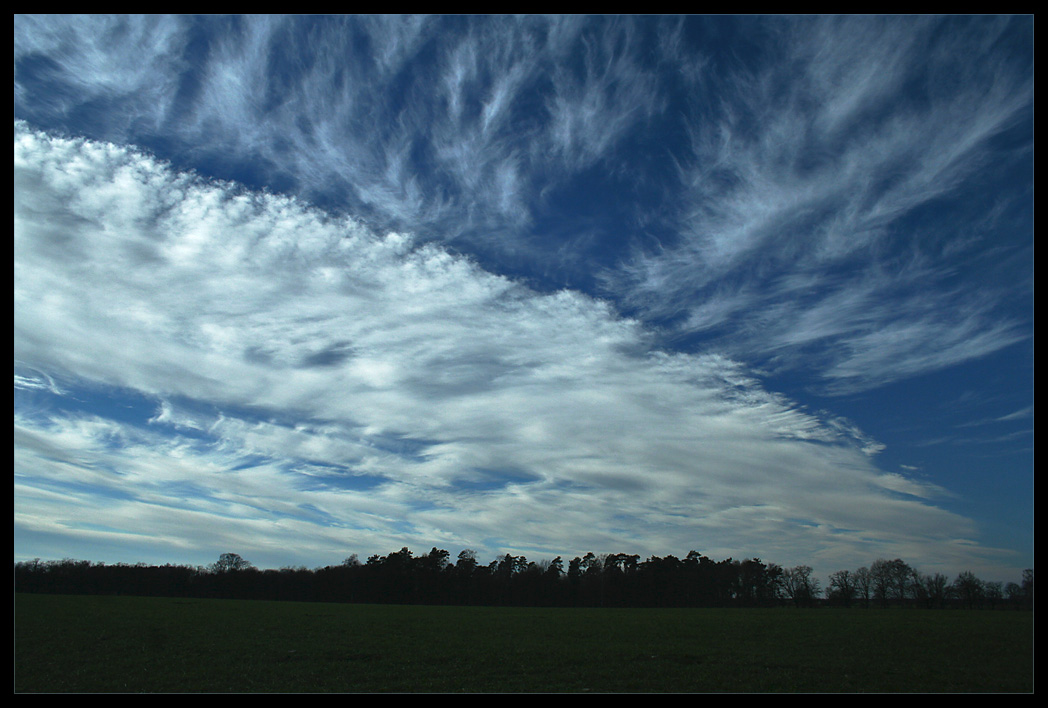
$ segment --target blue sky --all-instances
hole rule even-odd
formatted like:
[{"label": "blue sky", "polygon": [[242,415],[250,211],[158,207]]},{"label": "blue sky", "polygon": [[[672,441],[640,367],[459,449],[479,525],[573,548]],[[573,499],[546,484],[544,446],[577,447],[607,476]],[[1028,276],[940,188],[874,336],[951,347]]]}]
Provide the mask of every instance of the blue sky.
[{"label": "blue sky", "polygon": [[746,558],[813,566],[820,575],[898,556],[922,570],[1014,581],[1033,560],[1033,20],[1030,16],[776,17],[70,16],[14,17],[15,557],[204,564],[231,550],[262,567],[320,566],[401,548],[475,549],[482,560],[507,551],[536,560],[604,552]]}]

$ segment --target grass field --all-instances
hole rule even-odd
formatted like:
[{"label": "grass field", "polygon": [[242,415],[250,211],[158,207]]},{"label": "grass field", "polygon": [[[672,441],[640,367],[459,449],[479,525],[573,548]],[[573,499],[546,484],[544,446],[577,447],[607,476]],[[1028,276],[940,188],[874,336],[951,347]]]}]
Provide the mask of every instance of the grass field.
[{"label": "grass field", "polygon": [[882,692],[1033,692],[1033,613],[998,611],[719,609],[557,609],[356,605],[95,596],[16,595],[15,603],[15,692]]}]

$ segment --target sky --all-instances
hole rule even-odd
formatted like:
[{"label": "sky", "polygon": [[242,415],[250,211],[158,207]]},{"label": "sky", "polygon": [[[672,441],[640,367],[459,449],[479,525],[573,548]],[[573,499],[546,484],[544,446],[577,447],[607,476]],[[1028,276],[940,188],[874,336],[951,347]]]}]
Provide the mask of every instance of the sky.
[{"label": "sky", "polygon": [[536,561],[598,553],[752,558],[827,574],[897,557],[923,571],[1015,582],[1033,562],[1033,16],[14,16],[14,560],[76,558],[95,562],[205,565],[233,551],[262,568],[319,567],[398,550],[475,550],[482,563],[508,552]]}]

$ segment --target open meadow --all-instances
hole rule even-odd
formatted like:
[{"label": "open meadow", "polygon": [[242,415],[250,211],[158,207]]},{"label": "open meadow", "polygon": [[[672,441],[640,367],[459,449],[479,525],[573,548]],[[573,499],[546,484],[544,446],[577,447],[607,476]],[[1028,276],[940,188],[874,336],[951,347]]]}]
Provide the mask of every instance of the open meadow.
[{"label": "open meadow", "polygon": [[776,609],[599,609],[402,606],[98,596],[18,594],[15,599],[15,692],[703,692],[1033,692],[1033,613],[1028,611]]}]

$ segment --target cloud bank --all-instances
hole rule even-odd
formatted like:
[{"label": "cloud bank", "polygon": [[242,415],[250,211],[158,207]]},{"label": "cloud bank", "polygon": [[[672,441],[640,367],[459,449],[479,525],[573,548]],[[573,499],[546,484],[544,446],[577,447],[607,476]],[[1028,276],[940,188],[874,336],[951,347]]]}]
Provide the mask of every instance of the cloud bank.
[{"label": "cloud bank", "polygon": [[[351,553],[382,553],[406,545],[518,552],[537,557],[588,552],[685,553],[692,548],[716,557],[760,555],[779,563],[825,564],[827,571],[869,563],[872,554],[898,556],[929,570],[972,555],[972,523],[935,505],[944,491],[876,468],[877,445],[843,421],[820,418],[761,386],[740,364],[722,355],[672,353],[658,348],[648,327],[577,291],[538,292],[436,245],[394,232],[376,233],[350,218],[328,214],[297,200],[180,172],[140,151],[109,143],[53,136],[15,124],[15,185],[16,534],[103,540],[169,557],[170,548],[236,550],[259,564],[334,563]],[[133,402],[111,408],[79,405],[108,398]]]}]

